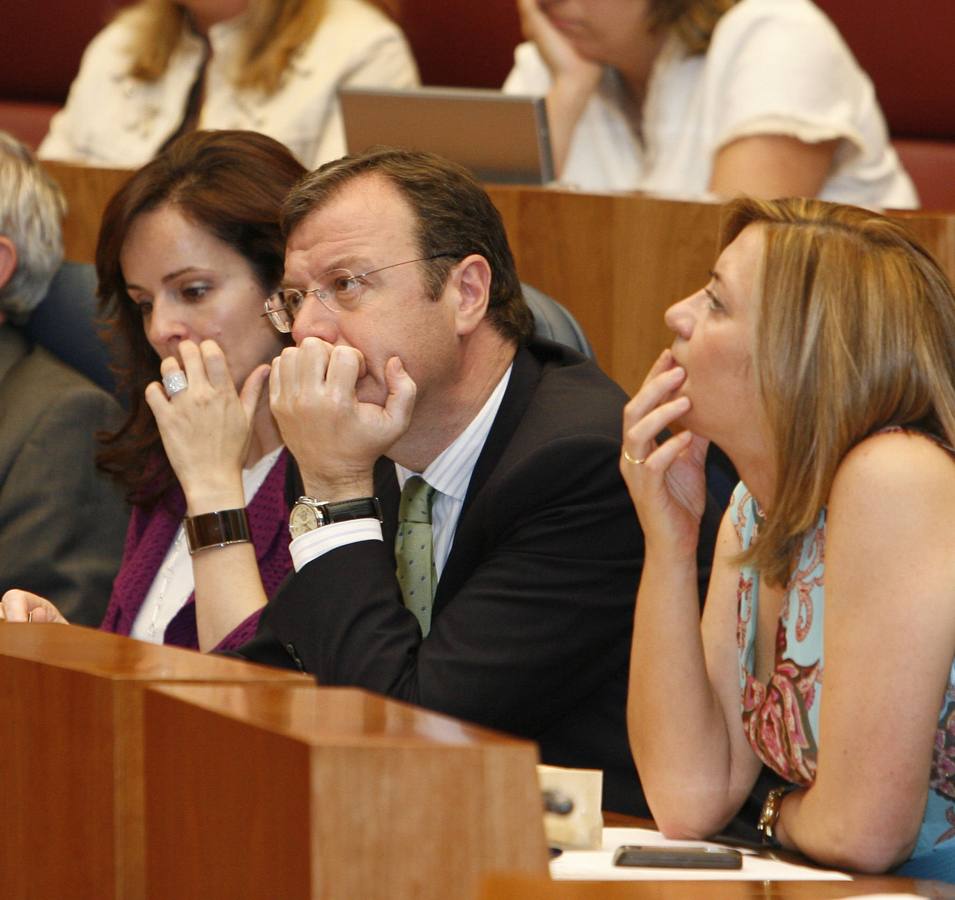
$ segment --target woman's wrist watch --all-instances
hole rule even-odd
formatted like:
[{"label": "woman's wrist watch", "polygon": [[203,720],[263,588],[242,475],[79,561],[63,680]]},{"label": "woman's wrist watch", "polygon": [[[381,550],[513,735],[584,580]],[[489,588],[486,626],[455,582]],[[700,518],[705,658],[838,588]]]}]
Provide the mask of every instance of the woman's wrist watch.
[{"label": "woman's wrist watch", "polygon": [[795,784],[786,784],[770,790],[763,805],[756,827],[761,836],[764,844],[774,848],[780,848],[781,844],[776,836],[776,829],[782,806],[783,799],[786,795],[799,787]]},{"label": "woman's wrist watch", "polygon": [[224,510],[184,517],[183,524],[187,538],[190,555],[194,555],[203,550],[215,547],[220,548],[233,544],[251,542],[251,537],[246,508]]},{"label": "woman's wrist watch", "polygon": [[343,501],[326,502],[303,496],[298,498],[290,513],[289,524],[289,531],[292,539],[328,524],[362,518],[373,518],[382,521],[380,505],[377,496]]}]

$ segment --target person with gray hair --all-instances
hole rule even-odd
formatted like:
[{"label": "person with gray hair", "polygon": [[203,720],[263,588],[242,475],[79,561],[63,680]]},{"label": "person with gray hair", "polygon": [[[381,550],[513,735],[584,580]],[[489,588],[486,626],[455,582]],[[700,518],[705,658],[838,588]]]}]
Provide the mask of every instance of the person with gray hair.
[{"label": "person with gray hair", "polygon": [[114,424],[120,413],[119,405],[112,397],[40,347],[32,346],[19,328],[42,300],[63,258],[61,220],[66,207],[61,191],[22,144],[0,131],[0,591],[20,586],[52,598],[77,623],[98,625],[108,600],[111,583],[119,564],[128,514],[120,489],[94,467],[95,433]]},{"label": "person with gray hair", "polygon": [[51,281],[63,258],[61,220],[66,208],[65,200],[58,186],[35,161],[28,149],[7,133],[0,132],[0,245],[0,311],[13,322],[22,324],[43,298]]}]

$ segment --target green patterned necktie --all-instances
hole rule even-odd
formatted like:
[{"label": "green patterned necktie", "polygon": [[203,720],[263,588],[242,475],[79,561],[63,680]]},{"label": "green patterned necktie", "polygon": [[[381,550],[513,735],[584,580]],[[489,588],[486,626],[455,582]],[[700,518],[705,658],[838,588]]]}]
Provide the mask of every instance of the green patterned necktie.
[{"label": "green patterned necktie", "polygon": [[431,523],[431,508],[437,491],[419,476],[411,476],[406,481],[401,494],[398,527],[395,545],[397,575],[405,605],[418,618],[423,637],[427,636],[430,630],[432,607],[436,584]]}]

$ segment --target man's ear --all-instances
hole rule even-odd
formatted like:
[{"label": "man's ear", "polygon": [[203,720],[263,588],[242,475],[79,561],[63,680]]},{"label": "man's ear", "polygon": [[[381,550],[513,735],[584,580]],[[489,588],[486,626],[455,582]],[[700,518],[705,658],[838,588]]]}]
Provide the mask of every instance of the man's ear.
[{"label": "man's ear", "polygon": [[4,235],[0,235],[0,288],[3,288],[13,276],[16,269],[18,260],[16,247],[12,241]]},{"label": "man's ear", "polygon": [[488,309],[491,280],[491,272],[489,264],[483,256],[473,254],[464,258],[452,271],[453,284],[456,289],[456,304],[455,311],[456,331],[459,336],[465,336],[473,332],[484,318]]}]

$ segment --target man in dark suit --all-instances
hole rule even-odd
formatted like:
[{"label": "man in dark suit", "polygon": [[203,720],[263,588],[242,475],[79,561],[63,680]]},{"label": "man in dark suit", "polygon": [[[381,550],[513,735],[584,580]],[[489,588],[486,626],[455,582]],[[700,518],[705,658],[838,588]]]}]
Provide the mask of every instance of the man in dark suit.
[{"label": "man in dark suit", "polygon": [[296,572],[263,615],[259,636],[243,650],[250,659],[297,664],[326,685],[355,685],[538,741],[545,763],[604,769],[606,807],[647,814],[626,738],[625,703],[634,599],[642,558],[642,539],[618,467],[624,393],[591,362],[566,347],[531,339],[533,320],[523,300],[501,219],[483,190],[460,168],[430,155],[383,150],[329,164],[307,177],[286,201],[286,285],[269,299],[272,320],[296,339],[273,366],[269,397],[282,434],[300,469],[303,493],[291,514],[292,554]]}]

